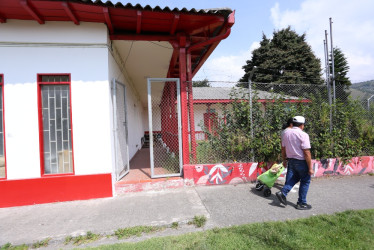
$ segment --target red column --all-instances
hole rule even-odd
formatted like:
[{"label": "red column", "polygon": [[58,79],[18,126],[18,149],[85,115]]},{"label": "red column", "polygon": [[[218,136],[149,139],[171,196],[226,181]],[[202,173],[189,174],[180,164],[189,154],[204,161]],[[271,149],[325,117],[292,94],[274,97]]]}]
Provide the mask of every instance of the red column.
[{"label": "red column", "polygon": [[191,52],[188,52],[187,57],[187,71],[188,91],[188,100],[189,112],[190,132],[191,138],[191,142],[192,156],[195,163],[196,161],[196,139],[195,135],[194,116],[193,97],[192,77],[191,58]]},{"label": "red column", "polygon": [[183,160],[183,164],[189,164],[189,148],[188,129],[187,94],[187,84],[186,79],[187,81],[186,68],[186,47],[185,49],[186,43],[186,38],[187,37],[184,36],[180,37],[179,60],[179,66],[181,90],[180,94],[181,104],[181,109],[182,131],[182,140]]}]

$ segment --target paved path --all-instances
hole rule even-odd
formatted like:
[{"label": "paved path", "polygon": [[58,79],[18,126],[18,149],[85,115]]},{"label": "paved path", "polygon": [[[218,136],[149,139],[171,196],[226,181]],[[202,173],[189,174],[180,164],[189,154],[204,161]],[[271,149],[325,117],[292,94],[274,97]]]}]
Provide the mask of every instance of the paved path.
[{"label": "paved path", "polygon": [[[78,236],[90,231],[94,233],[111,234],[117,229],[130,227],[138,225],[170,225],[174,222],[179,222],[179,229],[168,229],[158,233],[137,238],[131,240],[143,240],[150,237],[181,234],[213,228],[257,222],[268,221],[294,219],[320,214],[329,214],[350,209],[365,209],[374,208],[374,176],[366,175],[362,176],[336,177],[313,179],[308,196],[308,201],[314,207],[308,211],[300,211],[293,208],[298,197],[297,188],[288,194],[288,207],[280,206],[278,200],[274,194],[282,185],[275,185],[272,189],[273,194],[266,199],[261,192],[256,191],[252,183],[236,185],[206,186],[182,188],[163,191],[134,193],[112,198],[89,200],[7,208],[0,208],[0,246],[9,242],[13,245],[30,244],[50,237],[52,239],[48,248],[60,248],[67,249],[75,246],[65,246],[63,243],[66,236]],[[203,215],[209,219],[202,230],[186,224],[196,215]],[[113,237],[103,239],[90,245],[119,243],[117,239]]]}]

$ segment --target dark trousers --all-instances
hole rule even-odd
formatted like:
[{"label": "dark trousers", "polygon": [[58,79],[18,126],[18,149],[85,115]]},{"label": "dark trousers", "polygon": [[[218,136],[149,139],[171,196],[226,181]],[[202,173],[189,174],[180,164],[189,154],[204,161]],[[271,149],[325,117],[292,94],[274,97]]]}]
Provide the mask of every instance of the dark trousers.
[{"label": "dark trousers", "polygon": [[308,172],[308,166],[305,160],[289,159],[288,162],[288,166],[286,178],[286,182],[284,186],[281,191],[285,196],[286,196],[296,183],[300,181],[299,194],[298,203],[304,204],[307,203],[306,198],[310,183],[311,179],[311,177]]}]

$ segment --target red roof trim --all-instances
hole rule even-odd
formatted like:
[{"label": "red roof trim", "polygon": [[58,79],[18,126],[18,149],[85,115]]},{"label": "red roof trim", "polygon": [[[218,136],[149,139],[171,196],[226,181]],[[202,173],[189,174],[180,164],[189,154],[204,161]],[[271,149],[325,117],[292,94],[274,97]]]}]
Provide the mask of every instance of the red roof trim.
[{"label": "red roof trim", "polygon": [[[24,20],[35,20],[42,24],[48,21],[73,21],[77,26],[81,22],[89,22],[102,23],[106,24],[108,29],[111,40],[167,41],[171,43],[174,48],[179,47],[185,47],[187,50],[190,45],[192,77],[196,73],[214,50],[221,40],[227,37],[234,22],[234,12],[229,8],[201,10],[191,9],[192,10],[165,7],[164,9],[158,6],[153,8],[147,4],[144,8],[139,4],[133,5],[129,3],[125,5],[119,2],[114,4],[110,1],[103,2],[99,0],[6,0],[0,1],[0,22],[5,22],[9,19]],[[179,77],[179,61],[177,57],[176,63],[170,69],[168,73],[169,77]],[[186,45],[179,44],[178,36],[186,36]]]}]

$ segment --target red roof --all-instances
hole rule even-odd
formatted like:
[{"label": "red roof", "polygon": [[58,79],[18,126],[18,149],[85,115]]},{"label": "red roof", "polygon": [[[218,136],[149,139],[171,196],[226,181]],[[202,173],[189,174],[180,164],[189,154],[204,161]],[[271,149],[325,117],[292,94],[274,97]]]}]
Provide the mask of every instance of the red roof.
[{"label": "red roof", "polygon": [[[163,9],[158,6],[155,7],[127,4],[107,2],[84,0],[71,0],[67,1],[55,0],[0,0],[0,22],[5,23],[8,19],[29,20],[34,20],[42,24],[48,21],[69,21],[74,22],[77,26],[81,22],[87,22],[106,23],[112,40],[136,40],[159,41],[177,41],[180,33],[186,35],[187,41],[187,47],[190,47],[191,54],[193,75],[196,73],[221,40],[227,37],[234,22],[234,12],[229,9],[188,10],[185,8],[181,9],[165,7]],[[175,77],[179,75],[178,68],[178,60],[174,57],[170,64],[169,77]],[[217,37],[214,41],[210,39]]]}]

